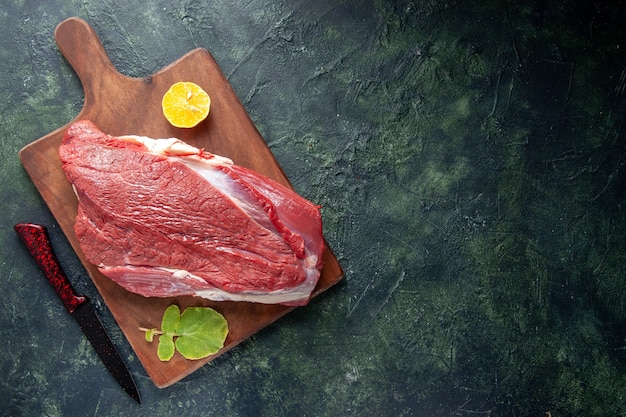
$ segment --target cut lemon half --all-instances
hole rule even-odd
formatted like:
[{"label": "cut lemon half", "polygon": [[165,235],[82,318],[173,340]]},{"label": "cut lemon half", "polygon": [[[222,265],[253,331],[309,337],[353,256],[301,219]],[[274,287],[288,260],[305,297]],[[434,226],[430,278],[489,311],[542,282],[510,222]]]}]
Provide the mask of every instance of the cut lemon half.
[{"label": "cut lemon half", "polygon": [[171,86],[162,99],[162,107],[163,113],[166,118],[173,126],[181,128],[190,128],[195,126],[204,120],[209,114],[211,100],[208,94],[198,85],[192,82],[177,82]]}]

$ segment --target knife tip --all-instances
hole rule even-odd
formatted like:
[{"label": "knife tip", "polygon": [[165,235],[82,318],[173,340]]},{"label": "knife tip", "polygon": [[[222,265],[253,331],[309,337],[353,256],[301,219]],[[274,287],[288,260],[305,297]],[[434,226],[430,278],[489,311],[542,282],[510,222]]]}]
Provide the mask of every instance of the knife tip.
[{"label": "knife tip", "polygon": [[135,387],[134,389],[128,390],[126,390],[126,391],[137,403],[141,405],[141,399],[138,391]]}]

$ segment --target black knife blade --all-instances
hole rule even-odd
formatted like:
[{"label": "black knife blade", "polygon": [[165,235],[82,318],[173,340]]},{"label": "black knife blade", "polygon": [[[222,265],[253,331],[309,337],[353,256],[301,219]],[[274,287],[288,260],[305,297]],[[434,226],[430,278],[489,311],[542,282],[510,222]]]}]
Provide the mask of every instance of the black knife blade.
[{"label": "black knife blade", "polygon": [[126,392],[137,402],[141,403],[139,393],[132,377],[116,348],[109,337],[97,316],[94,308],[87,298],[76,294],[62,268],[53,250],[47,230],[44,226],[30,223],[21,223],[14,226],[16,232],[62,301],[67,311],[73,316],[103,362],[111,374]]}]

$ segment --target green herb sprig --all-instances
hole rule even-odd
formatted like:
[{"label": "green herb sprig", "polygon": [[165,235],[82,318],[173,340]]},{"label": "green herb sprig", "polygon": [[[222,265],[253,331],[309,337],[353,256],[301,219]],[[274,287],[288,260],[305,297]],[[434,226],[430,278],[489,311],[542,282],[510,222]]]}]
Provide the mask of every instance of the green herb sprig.
[{"label": "green herb sprig", "polygon": [[158,357],[162,361],[169,361],[177,350],[184,358],[192,360],[198,360],[218,352],[223,346],[228,333],[228,324],[226,320],[220,313],[209,307],[187,307],[181,315],[179,306],[172,304],[165,310],[161,325],[161,329],[140,327],[139,330],[144,331],[146,341],[153,342],[155,334],[159,336],[159,342],[157,350]]}]

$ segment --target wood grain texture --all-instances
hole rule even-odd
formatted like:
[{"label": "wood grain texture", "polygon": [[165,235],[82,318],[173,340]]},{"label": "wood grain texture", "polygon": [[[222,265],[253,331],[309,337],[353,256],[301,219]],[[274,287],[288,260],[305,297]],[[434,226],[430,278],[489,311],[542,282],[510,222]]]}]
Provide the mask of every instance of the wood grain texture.
[{"label": "wood grain texture", "polygon": [[[231,158],[235,163],[253,169],[290,187],[290,183],[211,55],[204,49],[195,49],[153,75],[145,78],[126,77],[115,69],[93,29],[83,19],[71,18],[58,25],[55,36],[58,46],[81,80],[85,96],[84,105],[75,120],[90,119],[105,132],[114,135],[134,134],[155,137],[177,137],[199,148]],[[193,297],[147,298],[128,292],[104,276],[84,258],[73,230],[78,202],[61,168],[58,150],[66,125],[28,145],[20,151],[20,160],[67,237],[126,337],[155,385],[162,388],[173,384],[289,312],[294,307],[237,302],[214,302]],[[214,356],[198,361],[189,361],[177,355],[168,363],[160,362],[156,353],[157,343],[147,343],[138,327],[159,327],[164,310],[174,302],[183,309],[188,306],[210,306],[221,312],[229,322],[229,334],[223,349]],[[208,119],[191,129],[178,129],[171,126],[163,116],[161,110],[161,98],[170,85],[178,81],[194,81],[209,93],[212,99],[211,110]],[[327,247],[324,256],[325,266],[313,295],[318,295],[341,280],[343,272],[332,251]]]}]

